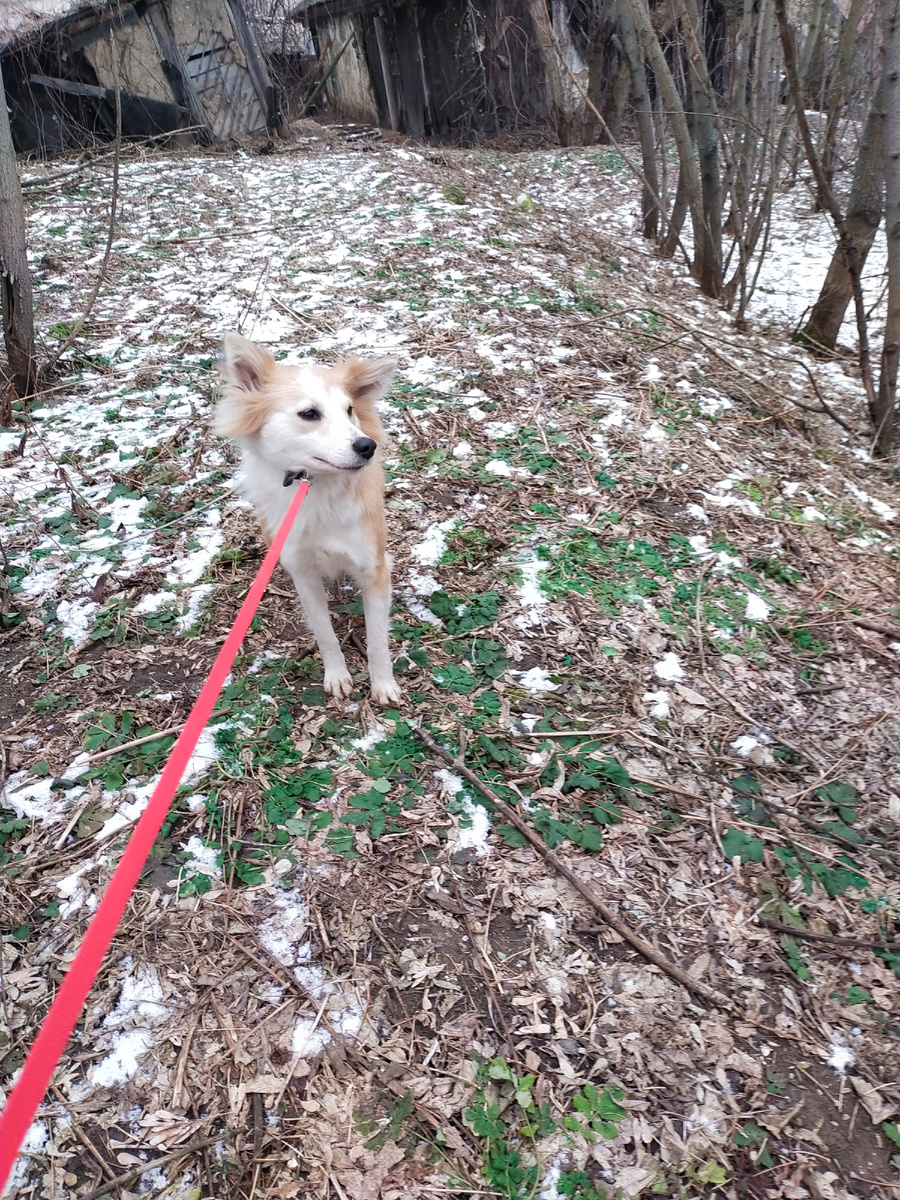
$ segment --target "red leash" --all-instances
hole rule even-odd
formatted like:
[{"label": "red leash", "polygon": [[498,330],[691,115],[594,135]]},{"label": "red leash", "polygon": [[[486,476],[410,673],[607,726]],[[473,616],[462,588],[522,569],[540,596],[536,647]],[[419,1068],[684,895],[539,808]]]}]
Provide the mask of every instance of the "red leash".
[{"label": "red leash", "polygon": [[309,489],[309,482],[300,482],[292,503],[244,601],[172,752],[157,786],[135,828],[70,967],[65,976],[0,1117],[0,1194],[7,1182],[23,1140],[42,1101],[146,861],[162,825],[196,744],[206,725],[280,555],[292,525]]}]

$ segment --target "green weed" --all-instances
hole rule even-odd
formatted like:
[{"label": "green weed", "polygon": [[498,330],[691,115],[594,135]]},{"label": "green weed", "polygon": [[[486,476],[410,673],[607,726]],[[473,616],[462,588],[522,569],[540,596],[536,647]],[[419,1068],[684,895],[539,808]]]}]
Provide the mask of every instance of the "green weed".
[{"label": "green weed", "polygon": [[755,1122],[749,1121],[731,1136],[735,1145],[748,1148],[755,1165],[764,1168],[770,1168],[774,1166],[774,1162],[767,1148],[770,1135]]},{"label": "green weed", "polygon": [[597,1136],[610,1140],[615,1139],[619,1133],[619,1124],[626,1118],[627,1113],[618,1102],[623,1098],[623,1090],[613,1087],[599,1092],[593,1085],[587,1084],[573,1098],[573,1103],[578,1115],[570,1115],[563,1119],[563,1127],[572,1132],[579,1133],[589,1141],[595,1141]]}]

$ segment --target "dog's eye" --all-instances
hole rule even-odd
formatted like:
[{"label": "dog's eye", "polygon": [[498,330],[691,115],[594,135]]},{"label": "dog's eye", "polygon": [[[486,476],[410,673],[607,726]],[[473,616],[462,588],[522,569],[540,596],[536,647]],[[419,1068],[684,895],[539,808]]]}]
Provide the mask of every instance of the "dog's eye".
[{"label": "dog's eye", "polygon": [[348,417],[352,418],[353,414],[354,411],[352,406],[348,406],[347,413]]},{"label": "dog's eye", "polygon": [[320,415],[319,411],[313,408],[311,408],[300,411],[297,415],[302,419],[308,421],[316,421],[320,419]]}]

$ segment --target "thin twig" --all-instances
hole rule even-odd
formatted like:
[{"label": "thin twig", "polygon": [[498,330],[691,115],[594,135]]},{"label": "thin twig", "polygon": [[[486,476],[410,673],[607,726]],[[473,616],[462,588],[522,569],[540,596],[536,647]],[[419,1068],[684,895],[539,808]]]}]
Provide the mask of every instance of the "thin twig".
[{"label": "thin twig", "polygon": [[804,939],[820,941],[831,944],[865,949],[894,950],[900,949],[900,942],[871,941],[867,940],[822,934],[803,929],[775,920],[759,916],[757,920],[758,924],[777,931]]},{"label": "thin twig", "polygon": [[587,738],[616,736],[630,732],[630,730],[621,728],[596,728],[583,730],[554,730],[550,731],[530,730],[510,730],[514,738],[530,737],[541,738],[559,738],[568,737]]},{"label": "thin twig", "polygon": [[669,959],[633,929],[598,896],[596,892],[549,847],[530,825],[523,821],[517,812],[490,789],[458,758],[457,759],[420,728],[415,731],[428,749],[442,758],[471,784],[522,834],[550,865],[572,884],[611,928],[640,954],[696,996],[707,1003],[734,1012],[736,1007],[728,997],[692,977],[682,968]]},{"label": "thin twig", "polygon": [[[153,733],[98,752],[87,757],[77,764],[78,768],[85,767],[91,764],[131,749],[180,732],[183,728],[186,722],[183,721]],[[209,719],[211,721],[218,717],[230,714],[233,710],[229,707],[212,713]]]},{"label": "thin twig", "polygon": [[841,418],[828,404],[825,400],[818,386],[818,384],[812,371],[808,365],[802,358],[795,359],[799,364],[806,371],[823,411],[847,432],[853,436],[855,432],[850,425]]},{"label": "thin twig", "polygon": [[52,1085],[50,1090],[60,1104],[67,1112],[71,1121],[73,1131],[77,1139],[96,1162],[101,1172],[101,1177],[105,1177],[108,1181],[103,1190],[112,1189],[117,1187],[114,1177],[113,1169],[100,1154],[95,1145],[82,1130],[71,1107],[66,1101],[58,1087]]},{"label": "thin twig", "polygon": [[211,1137],[178,1148],[156,1159],[143,1163],[80,1197],[80,1200],[95,1200],[127,1186],[148,1172],[159,1168],[177,1159],[206,1148],[215,1144],[221,1138]]},{"label": "thin twig", "polygon": [[855,616],[851,618],[851,623],[862,628],[876,632],[888,637],[900,640],[900,627],[893,626],[886,622],[882,622],[865,617]]},{"label": "thin twig", "polygon": [[58,349],[49,362],[48,367],[52,368],[72,345],[80,334],[93,309],[105,279],[116,229],[116,221],[119,191],[119,171],[122,128],[121,89],[117,87],[115,91],[116,133],[115,151],[113,161],[112,192],[106,245],[98,274],[82,315],[77,319],[71,332]]}]

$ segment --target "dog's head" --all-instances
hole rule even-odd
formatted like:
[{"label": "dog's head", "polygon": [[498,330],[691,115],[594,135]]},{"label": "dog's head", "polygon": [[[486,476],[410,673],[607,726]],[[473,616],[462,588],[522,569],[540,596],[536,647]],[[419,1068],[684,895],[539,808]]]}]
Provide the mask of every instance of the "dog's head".
[{"label": "dog's head", "polygon": [[263,457],[282,472],[303,470],[316,474],[361,470],[372,460],[384,435],[374,404],[388,390],[397,364],[387,358],[365,361],[350,358],[330,369],[278,364],[269,352],[234,332],[225,337],[222,367],[223,388],[216,416],[216,431],[222,435],[250,442]]}]

